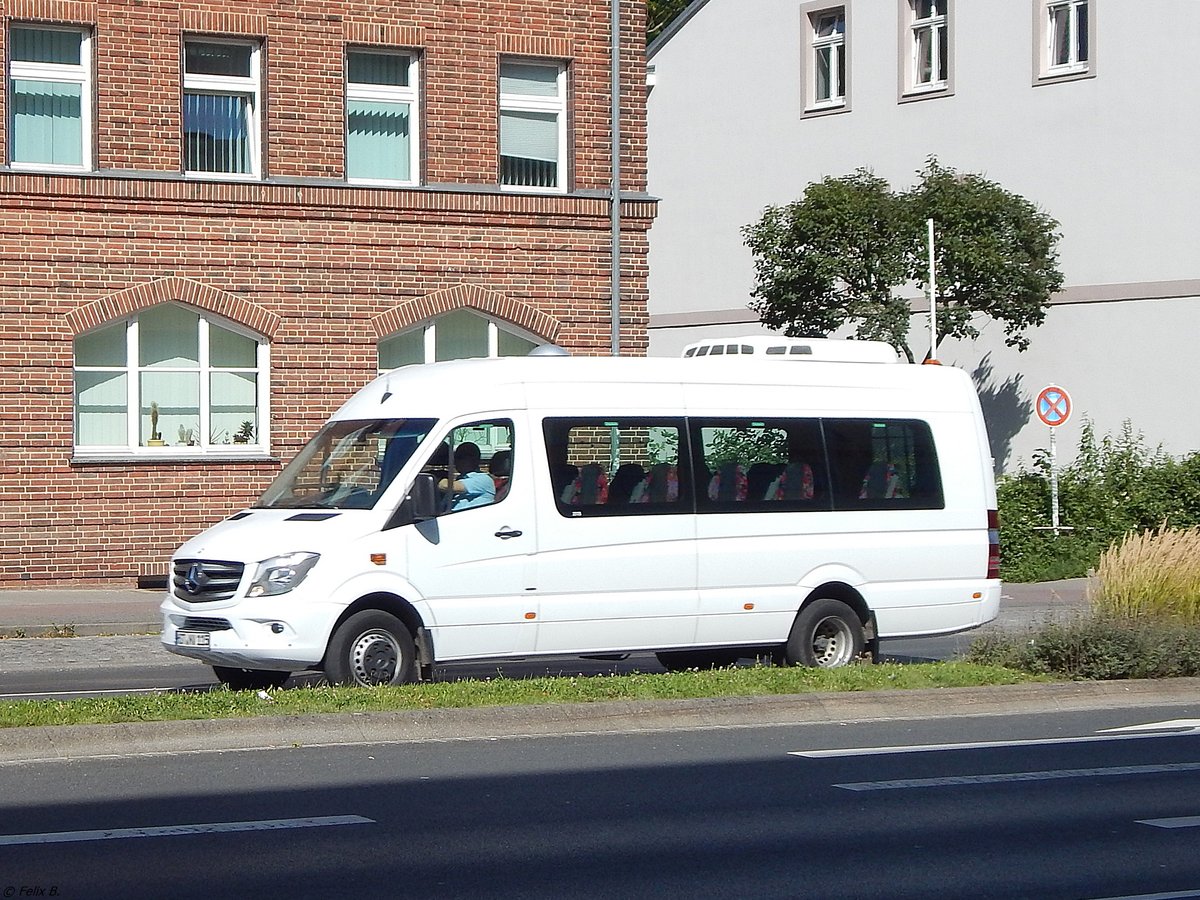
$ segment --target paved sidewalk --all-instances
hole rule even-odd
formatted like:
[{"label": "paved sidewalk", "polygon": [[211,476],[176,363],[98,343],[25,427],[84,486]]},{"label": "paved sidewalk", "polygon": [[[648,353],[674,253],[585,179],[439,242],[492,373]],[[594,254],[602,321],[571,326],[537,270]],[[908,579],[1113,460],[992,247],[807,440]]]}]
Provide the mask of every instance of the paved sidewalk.
[{"label": "paved sidewalk", "polygon": [[[159,607],[164,595],[162,590],[73,588],[61,589],[0,591],[0,635],[33,637],[54,634],[61,636],[155,634],[161,631]],[[1086,603],[1086,578],[1034,584],[1005,584],[997,627],[1020,628],[1054,617],[1082,610]]]},{"label": "paved sidewalk", "polygon": [[56,633],[61,636],[115,634],[123,635],[157,633],[161,632],[161,620],[158,608],[164,596],[164,590],[152,590],[96,588],[0,591],[0,635],[33,637]]}]

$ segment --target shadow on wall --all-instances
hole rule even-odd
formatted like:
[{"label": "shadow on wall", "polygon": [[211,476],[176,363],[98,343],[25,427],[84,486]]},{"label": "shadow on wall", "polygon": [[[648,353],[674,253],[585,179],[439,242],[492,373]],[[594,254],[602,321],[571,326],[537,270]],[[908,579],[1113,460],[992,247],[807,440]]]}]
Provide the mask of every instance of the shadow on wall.
[{"label": "shadow on wall", "polygon": [[998,385],[994,379],[994,367],[988,352],[970,375],[976,385],[989,437],[990,448],[994,463],[995,474],[999,475],[1004,470],[1011,452],[1012,442],[1015,437],[1030,420],[1033,414],[1033,404],[1022,388],[1022,375],[1014,375]]}]

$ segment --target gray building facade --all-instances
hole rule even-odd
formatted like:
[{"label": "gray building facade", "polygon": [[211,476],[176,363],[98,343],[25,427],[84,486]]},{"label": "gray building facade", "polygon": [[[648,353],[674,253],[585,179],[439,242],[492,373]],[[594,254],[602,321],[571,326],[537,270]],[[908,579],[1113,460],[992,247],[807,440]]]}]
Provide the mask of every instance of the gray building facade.
[{"label": "gray building facade", "polygon": [[[1119,432],[1127,419],[1150,443],[1178,455],[1200,448],[1195,347],[1200,337],[1200,82],[1190,64],[1200,42],[1200,3],[1188,0],[1055,0],[697,0],[648,48],[651,69],[648,105],[649,192],[662,199],[650,239],[650,354],[673,355],[698,338],[765,332],[747,306],[754,284],[753,263],[740,229],[759,218],[765,206],[797,200],[810,182],[866,167],[898,188],[909,188],[929,155],[962,172],[977,172],[1032,201],[1061,223],[1060,264],[1066,280],[1024,354],[1004,346],[1002,326],[984,321],[976,342],[942,342],[939,358],[974,373],[983,400],[998,469],[1013,471],[1049,444],[1049,430],[1035,415],[1035,397],[1049,383],[1070,391],[1074,415],[1057,433],[1060,461],[1070,460],[1086,417],[1100,435]],[[913,348],[925,348],[925,300],[914,297]]]}]

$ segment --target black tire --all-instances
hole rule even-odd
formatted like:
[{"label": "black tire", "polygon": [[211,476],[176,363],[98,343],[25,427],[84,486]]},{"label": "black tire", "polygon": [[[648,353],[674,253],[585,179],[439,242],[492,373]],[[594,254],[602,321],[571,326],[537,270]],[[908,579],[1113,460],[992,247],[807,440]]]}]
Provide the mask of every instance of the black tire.
[{"label": "black tire", "polygon": [[399,619],[381,610],[365,610],[351,616],[334,631],[328,646],[323,667],[326,677],[331,684],[369,686],[406,684],[415,680],[416,668],[416,651],[412,635]]},{"label": "black tire", "polygon": [[865,641],[863,626],[857,614],[845,603],[829,598],[819,598],[806,605],[797,615],[782,653],[784,664],[823,668],[836,668],[852,663],[863,653]]},{"label": "black tire", "polygon": [[292,673],[284,671],[248,669],[235,667],[213,666],[213,671],[220,683],[232,690],[263,690],[282,686]]},{"label": "black tire", "polygon": [[693,669],[704,669],[725,668],[735,665],[741,657],[737,652],[717,650],[708,651],[704,650],[686,650],[684,651],[663,651],[655,654],[660,664],[670,672],[686,671]]}]

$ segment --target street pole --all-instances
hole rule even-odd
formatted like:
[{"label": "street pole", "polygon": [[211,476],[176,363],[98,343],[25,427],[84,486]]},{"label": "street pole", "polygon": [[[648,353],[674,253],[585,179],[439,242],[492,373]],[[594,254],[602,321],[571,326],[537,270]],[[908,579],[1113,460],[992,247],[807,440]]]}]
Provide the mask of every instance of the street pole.
[{"label": "street pole", "polygon": [[927,221],[928,235],[929,297],[930,308],[929,313],[930,347],[929,358],[932,362],[937,359],[937,329],[936,316],[937,294],[934,239],[934,220],[930,217]]},{"label": "street pole", "polygon": [[610,282],[611,355],[620,356],[621,259],[620,160],[621,151],[620,110],[620,0],[610,0],[611,8],[610,36],[611,94],[611,169],[610,201],[611,259]]}]

